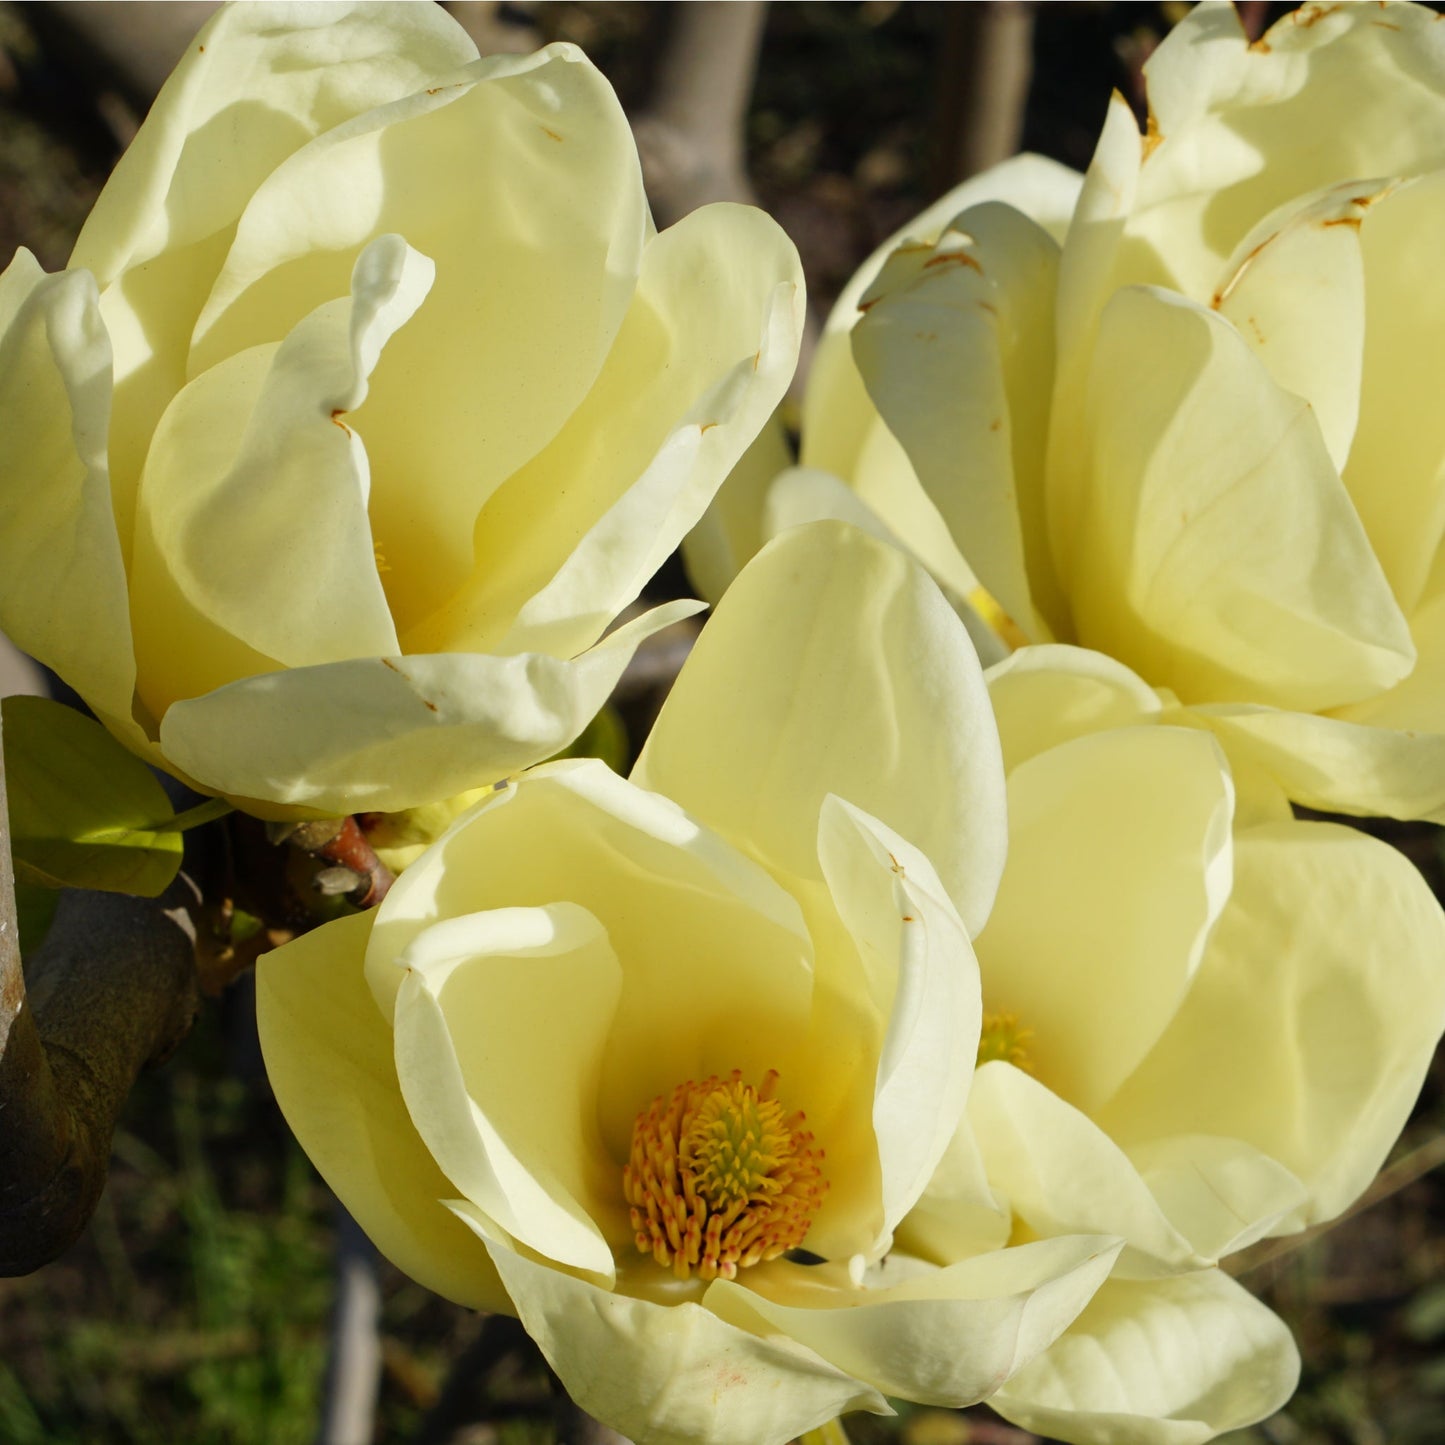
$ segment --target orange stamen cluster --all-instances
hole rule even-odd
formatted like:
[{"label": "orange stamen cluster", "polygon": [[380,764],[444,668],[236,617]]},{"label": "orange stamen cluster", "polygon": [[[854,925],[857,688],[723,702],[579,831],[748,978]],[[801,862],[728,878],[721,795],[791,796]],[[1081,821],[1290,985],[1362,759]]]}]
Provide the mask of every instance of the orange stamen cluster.
[{"label": "orange stamen cluster", "polygon": [[825,1153],[803,1127],[803,1112],[788,1114],[772,1095],[779,1075],[770,1069],[758,1089],[745,1083],[736,1069],[726,1080],[713,1075],[699,1084],[690,1081],[657,1098],[636,1118],[623,1182],[638,1249],[685,1280],[695,1272],[701,1279],[734,1278],[739,1269],[776,1257],[801,1244],[828,1188],[819,1168]]}]

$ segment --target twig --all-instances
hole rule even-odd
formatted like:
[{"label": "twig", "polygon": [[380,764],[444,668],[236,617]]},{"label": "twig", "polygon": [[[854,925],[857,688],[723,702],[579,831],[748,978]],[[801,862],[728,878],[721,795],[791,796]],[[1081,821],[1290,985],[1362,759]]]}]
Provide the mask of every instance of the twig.
[{"label": "twig", "polygon": [[1224,1261],[1222,1266],[1231,1276],[1240,1277],[1310,1245],[1323,1236],[1420,1179],[1445,1163],[1445,1132],[1436,1135],[1396,1161],[1381,1172],[1367,1191],[1347,1210],[1335,1218],[1293,1236],[1263,1241]]},{"label": "twig", "polygon": [[28,983],[21,966],[4,786],[3,753],[0,749],[0,1115],[0,1276],[26,1275],[57,1257],[77,1239],[92,1215],[104,1186],[116,1117],[141,1067],[167,1056],[187,1033],[197,1006],[194,955],[196,888],[183,873],[159,900],[107,893],[63,892],[49,934],[32,961]]},{"label": "twig", "polygon": [[336,1292],[330,1334],[330,1354],[323,1399],[322,1417],[317,1437],[318,1445],[370,1445],[374,1435],[376,1404],[381,1371],[381,1349],[379,1332],[380,1298],[376,1249],[339,1200],[336,1205]]},{"label": "twig", "polygon": [[342,893],[358,908],[367,908],[380,903],[394,880],[392,873],[380,860],[353,816],[338,819],[325,819],[284,826],[275,833],[274,841],[287,841],[333,867],[320,874],[317,881],[325,892]]}]

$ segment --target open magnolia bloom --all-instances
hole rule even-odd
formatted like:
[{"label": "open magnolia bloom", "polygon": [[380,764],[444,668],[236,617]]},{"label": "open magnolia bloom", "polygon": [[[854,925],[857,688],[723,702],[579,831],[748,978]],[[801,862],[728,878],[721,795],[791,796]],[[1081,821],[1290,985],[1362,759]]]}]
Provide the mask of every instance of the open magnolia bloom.
[{"label": "open magnolia bloom", "polygon": [[[762,532],[805,516],[855,514],[861,504],[963,597],[976,579],[1005,616],[1009,642],[1075,642],[1110,654],[1197,710],[1236,757],[1271,770],[1296,801],[1326,810],[1445,820],[1445,421],[1432,389],[1445,355],[1445,286],[1425,242],[1445,217],[1445,52],[1434,12],[1406,5],[1306,5],[1250,46],[1229,4],[1193,10],[1150,58],[1147,134],[1116,97],[1061,248],[1057,216],[1068,186],[1029,196],[1006,174],[973,182],[922,217],[862,293],[852,352],[877,413],[826,374],[805,416],[804,463],[837,474],[791,473],[775,491]],[[905,477],[866,467],[856,436],[876,436],[878,415],[909,463]]]},{"label": "open magnolia bloom", "polygon": [[550,763],[521,776],[470,812],[404,873],[378,910],[326,926],[263,958],[258,971],[259,1018],[268,1071],[288,1121],[319,1169],[382,1250],[417,1279],[458,1302],[517,1313],[580,1406],[637,1441],[777,1445],[851,1408],[888,1413],[885,1395],[957,1406],[989,1395],[1059,1337],[1109,1273],[1121,1246],[1110,1232],[1065,1233],[1012,1247],[1001,1237],[941,1265],[894,1247],[893,1230],[918,1198],[963,1116],[980,1039],[979,976],[969,940],[986,919],[1004,860],[1004,786],[997,737],[977,661],[961,626],[925,573],[893,549],[835,523],[794,530],[753,560],[702,633],[628,782],[594,761]]},{"label": "open magnolia bloom", "polygon": [[778,402],[795,365],[803,299],[796,251],[770,219],[746,206],[707,206],[660,235],[651,224],[629,125],[606,81],[574,47],[485,59],[440,5],[240,4],[222,9],[191,45],[102,194],[65,272],[48,277],[23,250],[0,278],[0,629],[72,684],[114,733],[148,760],[265,814],[401,809],[448,797],[547,757],[574,738],[605,698],[638,641],[692,606],[675,603],[598,640],[688,528]]},{"label": "open magnolia bloom", "polygon": [[1333,1219],[1365,1190],[1407,1118],[1445,1023],[1445,916],[1421,876],[1398,851],[1349,827],[1294,819],[1279,787],[1262,772],[1231,776],[1216,740],[1122,665],[1081,648],[1024,648],[987,674],[1007,767],[1010,850],[992,914],[975,942],[984,999],[979,1063],[963,1124],[933,1181],[896,1235],[900,1247],[943,1266],[1001,1241],[1112,1232],[1126,1241],[1108,1282],[1061,1338],[1003,1385],[989,1403],[1023,1426],[1078,1445],[1192,1445],[1270,1414],[1292,1393],[1299,1365],[1287,1328],[1214,1263],[1253,1242]]}]

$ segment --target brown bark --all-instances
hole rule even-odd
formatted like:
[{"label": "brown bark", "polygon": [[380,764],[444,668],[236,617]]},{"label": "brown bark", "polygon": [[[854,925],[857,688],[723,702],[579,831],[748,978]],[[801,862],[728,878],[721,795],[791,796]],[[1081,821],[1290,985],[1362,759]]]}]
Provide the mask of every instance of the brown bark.
[{"label": "brown bark", "polygon": [[1035,12],[1033,0],[993,0],[989,3],[956,4],[946,8],[940,63],[938,118],[936,128],[938,150],[933,180],[935,193],[941,195],[959,183],[1018,152],[1032,71],[1032,46]]}]

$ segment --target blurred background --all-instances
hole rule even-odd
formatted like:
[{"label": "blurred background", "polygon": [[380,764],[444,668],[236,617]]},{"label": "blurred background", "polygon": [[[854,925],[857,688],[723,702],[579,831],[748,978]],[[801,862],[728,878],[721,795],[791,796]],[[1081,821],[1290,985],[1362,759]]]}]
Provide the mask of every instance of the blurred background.
[{"label": "blurred background", "polygon": [[[426,1445],[540,1445],[565,1437],[543,1368],[514,1328],[449,1306],[377,1260],[347,1226],[275,1110],[260,1063],[248,976],[208,1004],[179,1055],[142,1079],[122,1119],[107,1193],[85,1237],[67,1256],[30,1278],[0,1281],[0,1445],[300,1445],[319,1439],[336,1281],[350,1279],[354,1312],[380,1353],[380,1388],[371,1440]],[[858,263],[909,217],[962,178],[1024,148],[1084,169],[1114,88],[1142,110],[1144,61],[1188,6],[1172,3],[922,4],[885,0],[797,4],[555,4],[449,4],[484,52],[527,51],[555,38],[578,42],[609,76],[635,124],[659,225],[712,198],[756,199],[787,228],[802,253],[815,326]],[[1445,1157],[1445,1091],[1439,1064],[1370,1206],[1324,1236],[1276,1257],[1252,1251],[1245,1280],[1291,1323],[1307,1363],[1300,1393],[1283,1414],[1231,1441],[1297,1445],[1439,1445],[1445,1434],[1445,1182],[1426,1168]],[[213,5],[182,0],[169,4],[0,4],[0,267],[22,243],[50,270],[63,267],[84,217],[163,79]],[[980,1409],[959,1414],[901,1405],[897,1421],[849,1417],[851,1439],[927,1445],[1028,1445],[1036,1439]],[[1439,828],[1387,823],[1376,828],[1411,857],[1445,897]],[[0,642],[0,693],[39,690],[44,680]],[[623,709],[635,751],[657,699],[640,696]],[[1245,28],[1257,36],[1289,5],[1240,4]],[[676,561],[653,584],[660,597],[689,591]]]}]

